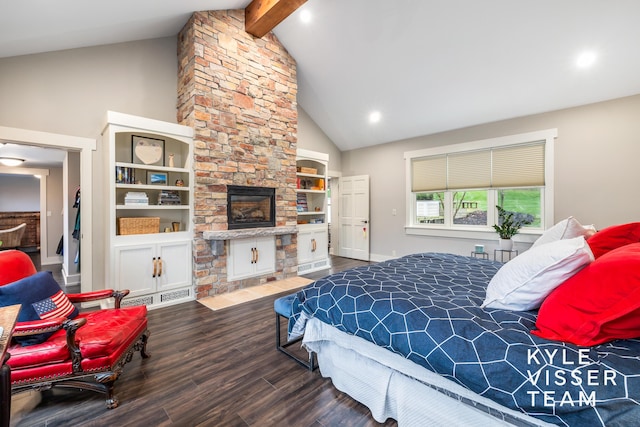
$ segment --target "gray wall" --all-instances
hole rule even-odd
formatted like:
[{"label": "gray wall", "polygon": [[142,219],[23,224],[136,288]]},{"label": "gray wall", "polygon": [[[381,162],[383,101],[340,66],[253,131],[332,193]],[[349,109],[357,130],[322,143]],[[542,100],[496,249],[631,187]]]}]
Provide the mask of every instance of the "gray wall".
[{"label": "gray wall", "polygon": [[[555,220],[574,214],[582,223],[593,223],[598,227],[640,219],[640,204],[634,201],[635,187],[640,177],[636,163],[640,155],[640,95],[613,101],[489,124],[341,153],[303,110],[299,109],[298,147],[330,154],[330,170],[342,170],[342,176],[368,174],[371,178],[371,251],[373,259],[389,257],[394,249],[398,255],[419,251],[432,250],[467,253],[475,242],[405,235],[404,151],[552,128],[557,128]],[[177,81],[176,37],[159,39],[0,59],[0,93],[4,102],[0,103],[0,125],[94,138],[98,135],[107,109],[176,123],[176,93]],[[94,214],[105,207],[103,200],[95,197]],[[102,248],[97,244],[93,259],[100,260]]]},{"label": "gray wall", "polygon": [[40,212],[40,180],[32,175],[22,175],[0,174],[0,212]]},{"label": "gray wall", "polygon": [[64,207],[63,192],[63,169],[51,167],[47,176],[46,197],[46,213],[47,217],[46,240],[46,245],[45,247],[43,237],[41,234],[41,256],[43,264],[54,263],[59,263],[61,259],[56,253],[57,247],[64,230],[63,211]]},{"label": "gray wall", "polygon": [[0,93],[3,101],[0,105],[0,125],[77,136],[95,138],[101,129],[107,109],[176,123],[177,63],[177,43],[176,36],[158,39],[53,52],[0,59]]},{"label": "gray wall", "polygon": [[[164,38],[6,58],[0,60],[0,126],[11,127],[97,139],[104,123],[106,111],[111,110],[176,123],[177,81],[177,37]],[[99,287],[103,286],[104,270],[104,250],[100,240],[94,240],[93,251],[93,280]],[[107,198],[94,197],[94,221],[100,222],[100,213],[106,208]],[[61,224],[56,230],[53,226],[49,231],[47,246],[57,245],[62,231]],[[98,169],[93,176],[96,186],[100,188],[103,175]],[[51,213],[57,215],[59,210]]]},{"label": "gray wall", "polygon": [[341,159],[342,153],[324,132],[299,105],[298,107],[298,148],[329,154],[329,172],[338,172],[342,170]]},{"label": "gray wall", "polygon": [[[640,180],[640,169],[637,164],[640,155],[640,95],[620,99],[563,110],[466,128],[342,153],[342,176],[368,174],[371,178],[371,251],[373,259],[389,258],[393,249],[400,255],[421,251],[445,251],[463,254],[468,254],[476,242],[419,236],[409,236],[404,233],[405,217],[405,169],[402,153],[406,151],[554,128],[559,129],[555,147],[555,221],[574,215],[582,224],[594,224],[599,228],[614,224],[640,220],[640,204],[635,198],[637,184]],[[497,246],[497,242],[487,241],[489,251]],[[391,215],[392,209],[397,209],[397,216]]]}]

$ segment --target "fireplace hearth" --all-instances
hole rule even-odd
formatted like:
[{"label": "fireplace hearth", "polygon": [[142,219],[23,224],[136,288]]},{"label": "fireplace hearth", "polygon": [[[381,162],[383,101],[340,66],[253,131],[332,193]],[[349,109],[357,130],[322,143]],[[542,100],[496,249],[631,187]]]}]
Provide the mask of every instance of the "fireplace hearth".
[{"label": "fireplace hearth", "polygon": [[264,227],[275,227],[275,188],[243,186],[228,185],[227,188],[227,204],[228,230],[236,229]]}]

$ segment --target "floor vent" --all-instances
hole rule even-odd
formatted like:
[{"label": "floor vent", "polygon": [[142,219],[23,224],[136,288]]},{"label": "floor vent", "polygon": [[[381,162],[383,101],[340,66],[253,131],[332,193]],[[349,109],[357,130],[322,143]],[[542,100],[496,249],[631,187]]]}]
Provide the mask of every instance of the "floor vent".
[{"label": "floor vent", "polygon": [[161,302],[169,301],[189,297],[190,293],[190,289],[186,289],[182,290],[165,293],[161,295]]},{"label": "floor vent", "polygon": [[152,305],[153,303],[153,297],[151,296],[146,296],[148,297],[143,297],[128,299],[123,300],[121,304],[122,307],[133,306],[148,305]]}]

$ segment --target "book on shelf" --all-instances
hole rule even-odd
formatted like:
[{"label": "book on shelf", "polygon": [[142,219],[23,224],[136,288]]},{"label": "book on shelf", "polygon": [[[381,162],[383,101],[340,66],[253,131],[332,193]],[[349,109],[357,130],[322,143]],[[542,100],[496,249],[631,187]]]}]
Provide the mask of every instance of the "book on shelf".
[{"label": "book on shelf", "polygon": [[300,212],[308,212],[307,195],[304,193],[298,193],[297,196],[297,211]]},{"label": "book on shelf", "polygon": [[116,183],[123,184],[133,184],[137,183],[135,175],[135,168],[116,166]]},{"label": "book on shelf", "polygon": [[178,191],[170,190],[162,190],[159,195],[158,200],[158,205],[181,205],[180,195]]},{"label": "book on shelf", "polygon": [[125,196],[124,203],[126,205],[148,205],[149,203],[148,195],[144,192],[127,192]]}]

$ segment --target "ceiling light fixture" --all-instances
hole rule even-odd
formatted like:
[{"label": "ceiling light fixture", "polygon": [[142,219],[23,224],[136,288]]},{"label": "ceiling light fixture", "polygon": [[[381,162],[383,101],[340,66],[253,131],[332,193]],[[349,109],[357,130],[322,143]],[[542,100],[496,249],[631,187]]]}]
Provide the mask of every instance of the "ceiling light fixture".
[{"label": "ceiling light fixture", "polygon": [[24,162],[24,159],[5,157],[0,157],[0,164],[10,167],[18,166]]},{"label": "ceiling light fixture", "polygon": [[577,59],[576,64],[579,68],[587,68],[591,66],[595,63],[597,57],[594,51],[586,51],[579,55]]}]

